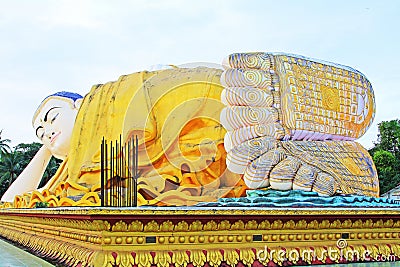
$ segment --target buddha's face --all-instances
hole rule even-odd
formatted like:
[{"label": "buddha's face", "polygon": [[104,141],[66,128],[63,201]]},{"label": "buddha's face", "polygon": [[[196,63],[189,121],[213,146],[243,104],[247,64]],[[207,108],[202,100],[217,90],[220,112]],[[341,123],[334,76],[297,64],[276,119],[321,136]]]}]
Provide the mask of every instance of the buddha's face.
[{"label": "buddha's face", "polygon": [[69,151],[73,128],[75,123],[76,116],[80,105],[80,98],[74,102],[72,99],[61,97],[49,97],[39,107],[33,119],[33,126],[37,136],[42,142],[51,152],[54,157],[61,159],[65,159]]}]

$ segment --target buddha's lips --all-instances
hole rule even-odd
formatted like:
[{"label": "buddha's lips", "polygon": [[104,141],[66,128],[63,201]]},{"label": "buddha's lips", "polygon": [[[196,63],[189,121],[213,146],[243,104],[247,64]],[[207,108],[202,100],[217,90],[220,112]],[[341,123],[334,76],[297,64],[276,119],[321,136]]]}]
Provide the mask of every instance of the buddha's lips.
[{"label": "buddha's lips", "polygon": [[50,143],[52,144],[55,140],[60,134],[62,132],[58,132],[58,133],[54,135],[51,139]]}]

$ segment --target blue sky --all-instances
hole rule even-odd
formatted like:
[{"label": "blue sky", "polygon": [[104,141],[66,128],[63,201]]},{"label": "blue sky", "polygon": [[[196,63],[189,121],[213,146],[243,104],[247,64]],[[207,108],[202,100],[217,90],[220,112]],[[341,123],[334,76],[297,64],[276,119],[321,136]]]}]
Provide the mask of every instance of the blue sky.
[{"label": "blue sky", "polygon": [[377,136],[377,125],[380,121],[399,118],[400,92],[398,85],[400,78],[400,57],[398,51],[400,40],[400,1],[296,1],[206,0],[196,1],[173,0],[133,1],[71,0],[67,1],[51,0],[0,0],[0,90],[1,94],[0,111],[0,129],[4,129],[2,137],[11,139],[14,145],[36,141],[34,132],[31,127],[31,118],[37,106],[45,96],[57,91],[66,90],[86,94],[94,84],[115,80],[121,75],[143,70],[154,64],[181,64],[195,62],[221,63],[223,57],[234,52],[262,51],[267,52],[287,52],[334,62],[350,66],[364,73],[373,85],[376,97],[377,111],[374,124],[360,142],[369,149]]}]

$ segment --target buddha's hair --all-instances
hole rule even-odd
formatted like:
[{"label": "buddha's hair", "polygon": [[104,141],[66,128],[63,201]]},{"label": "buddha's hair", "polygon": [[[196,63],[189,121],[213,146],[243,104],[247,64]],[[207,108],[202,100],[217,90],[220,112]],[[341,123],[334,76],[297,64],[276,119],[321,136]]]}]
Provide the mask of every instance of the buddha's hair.
[{"label": "buddha's hair", "polygon": [[60,91],[46,97],[44,100],[50,97],[56,96],[68,98],[74,100],[72,101],[77,101],[75,100],[80,99],[84,97],[79,94],[71,92],[64,91]]},{"label": "buddha's hair", "polygon": [[61,91],[50,95],[43,99],[43,100],[40,104],[36,110],[32,119],[32,126],[34,121],[34,120],[36,117],[40,108],[45,101],[49,98],[54,97],[61,97],[65,98],[70,99],[74,102],[78,99],[82,99],[83,97],[83,96],[77,93],[69,92],[65,91]]}]

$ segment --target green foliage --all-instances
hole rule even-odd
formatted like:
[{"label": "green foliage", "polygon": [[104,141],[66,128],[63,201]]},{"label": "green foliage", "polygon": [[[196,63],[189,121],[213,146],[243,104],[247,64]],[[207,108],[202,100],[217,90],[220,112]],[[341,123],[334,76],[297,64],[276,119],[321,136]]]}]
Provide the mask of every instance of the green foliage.
[{"label": "green foliage", "polygon": [[[8,145],[8,143],[11,141],[7,139],[1,139],[1,130],[0,133],[0,195],[1,197],[11,184],[25,168],[41,147],[42,145],[39,143],[35,142],[28,144],[23,143],[16,145],[12,151]],[[52,158],[49,163],[41,181],[38,187],[41,187],[45,185],[55,173],[61,161],[57,159]]]},{"label": "green foliage", "polygon": [[3,139],[1,138],[2,130],[0,132],[0,158],[5,154],[9,152],[10,151],[10,147],[9,147],[8,143],[10,143],[10,140],[8,139]]},{"label": "green foliage", "polygon": [[376,145],[379,149],[387,151],[393,154],[396,158],[400,158],[400,122],[397,118],[397,120],[385,121],[382,122],[378,125],[379,129],[378,142]]},{"label": "green foliage", "polygon": [[[14,151],[15,153],[19,153],[21,156],[21,163],[20,163],[23,169],[28,165],[31,160],[42,146],[42,144],[35,142],[28,144],[22,143],[16,146],[15,145]],[[39,185],[39,187],[43,187],[51,178],[54,175],[58,168],[61,162],[62,161],[53,157],[52,157],[46,169],[42,179]]]},{"label": "green foliage", "polygon": [[382,149],[376,151],[373,155],[373,159],[378,172],[381,172],[394,174],[396,170],[395,169],[397,161],[396,157],[390,152]]},{"label": "green foliage", "polygon": [[379,129],[378,140],[373,148],[369,150],[375,164],[378,173],[380,184],[380,193],[382,194],[386,192],[399,185],[400,181],[400,122],[397,118],[396,120],[384,121],[379,124]]},{"label": "green foliage", "polygon": [[42,144],[35,142],[28,144],[24,143],[18,144],[18,145],[14,147],[14,152],[22,154],[24,158],[23,157],[24,162],[22,165],[26,166],[35,155],[40,148],[41,148]]},{"label": "green foliage", "polygon": [[3,194],[8,188],[11,184],[22,171],[23,169],[21,168],[20,161],[21,159],[20,154],[16,153],[5,153],[7,154],[3,154],[0,163],[0,186],[1,194]]},{"label": "green foliage", "polygon": [[47,202],[36,202],[35,204],[35,208],[47,208],[49,207],[49,203]]},{"label": "green foliage", "polygon": [[43,177],[39,185],[39,188],[45,186],[47,182],[51,179],[58,169],[59,166],[62,161],[53,157],[52,157],[43,175]]}]

